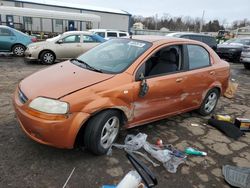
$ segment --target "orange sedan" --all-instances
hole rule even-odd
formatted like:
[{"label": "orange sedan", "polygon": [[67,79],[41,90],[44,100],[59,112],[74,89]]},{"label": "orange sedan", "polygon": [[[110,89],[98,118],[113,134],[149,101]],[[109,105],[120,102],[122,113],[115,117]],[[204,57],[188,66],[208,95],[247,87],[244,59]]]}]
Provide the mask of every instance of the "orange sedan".
[{"label": "orange sedan", "polygon": [[21,81],[15,92],[13,101],[19,123],[26,134],[36,142],[61,148],[72,148],[77,145],[83,145],[95,154],[104,154],[115,140],[121,127],[130,128],[185,112],[197,109],[200,114],[207,115],[213,112],[219,98],[226,90],[230,73],[228,63],[220,59],[212,49],[203,43],[191,40],[168,37],[142,36],[134,36],[133,39],[114,39],[106,42],[94,48],[76,59],[72,59],[37,72]]}]

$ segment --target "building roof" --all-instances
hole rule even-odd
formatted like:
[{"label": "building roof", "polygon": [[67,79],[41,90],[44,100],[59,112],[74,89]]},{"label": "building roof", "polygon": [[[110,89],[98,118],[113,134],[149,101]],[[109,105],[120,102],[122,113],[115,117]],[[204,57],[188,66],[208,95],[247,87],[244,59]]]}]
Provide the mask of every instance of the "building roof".
[{"label": "building roof", "polygon": [[81,21],[100,22],[101,19],[100,16],[94,15],[95,14],[76,13],[63,12],[59,11],[46,10],[38,9],[26,8],[16,7],[4,6],[0,6],[0,12],[7,15],[9,14],[17,16],[34,17],[39,18],[58,19],[70,20]]},{"label": "building roof", "polygon": [[118,14],[131,15],[127,12],[122,10],[116,9],[107,8],[95,6],[83,4],[76,3],[70,2],[62,2],[55,0],[13,0],[15,1],[27,3],[31,3],[38,4],[47,5],[51,6],[64,7],[77,9],[88,10],[100,12],[105,12]]}]

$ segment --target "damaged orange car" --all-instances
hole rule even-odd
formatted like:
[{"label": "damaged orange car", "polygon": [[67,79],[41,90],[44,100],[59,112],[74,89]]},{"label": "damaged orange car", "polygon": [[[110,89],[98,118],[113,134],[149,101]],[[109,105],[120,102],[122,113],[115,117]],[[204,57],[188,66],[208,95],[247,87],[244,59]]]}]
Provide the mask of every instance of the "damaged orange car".
[{"label": "damaged orange car", "polygon": [[134,36],[132,40],[123,38],[110,40],[94,48],[77,58],[50,67],[37,72],[21,81],[14,94],[14,105],[18,120],[24,132],[31,138],[40,143],[60,148],[72,148],[80,144],[96,154],[104,154],[115,140],[121,127],[130,128],[178,114],[197,109],[201,115],[208,115],[213,111],[219,98],[226,90],[230,72],[228,63],[220,59],[212,49],[203,43],[191,40],[166,37],[142,36]]}]

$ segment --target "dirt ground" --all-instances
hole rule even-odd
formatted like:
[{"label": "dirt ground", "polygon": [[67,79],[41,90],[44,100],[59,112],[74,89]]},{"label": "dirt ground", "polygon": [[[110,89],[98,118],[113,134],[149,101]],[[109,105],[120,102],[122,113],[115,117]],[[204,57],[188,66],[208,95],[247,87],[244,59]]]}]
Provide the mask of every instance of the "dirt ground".
[{"label": "dirt ground", "polygon": [[[76,168],[66,187],[99,187],[104,184],[113,184],[119,182],[126,173],[132,169],[132,165],[127,160],[123,151],[114,148],[112,156],[95,156],[87,151],[57,149],[39,144],[29,139],[20,128],[15,117],[11,98],[14,90],[19,81],[28,75],[46,66],[38,64],[25,63],[22,58],[0,55],[0,165],[0,187],[20,187],[24,188],[28,187],[55,188],[63,186],[73,168]],[[222,176],[221,171],[222,166],[227,164],[241,166],[250,167],[250,133],[236,141],[227,137],[212,127],[206,124],[209,117],[202,117],[195,112],[191,112],[126,131],[122,131],[118,142],[122,144],[126,134],[141,132],[148,134],[148,141],[152,143],[158,138],[161,138],[165,144],[172,144],[179,149],[183,149],[187,146],[195,147],[208,153],[208,157],[197,157],[189,156],[185,164],[179,166],[177,173],[173,174],[168,173],[162,166],[155,168],[148,162],[145,162],[155,174],[159,182],[158,188],[177,187],[196,187],[200,188],[207,187],[229,187],[225,182]],[[250,89],[249,85],[250,81],[250,71],[244,69],[241,64],[231,64],[232,78],[235,78],[239,83],[239,89],[235,99],[231,100],[225,98],[221,98],[216,109],[216,113],[223,114],[228,114],[234,117],[243,117],[250,118]],[[200,126],[195,127],[191,126],[191,123],[196,123]]]}]

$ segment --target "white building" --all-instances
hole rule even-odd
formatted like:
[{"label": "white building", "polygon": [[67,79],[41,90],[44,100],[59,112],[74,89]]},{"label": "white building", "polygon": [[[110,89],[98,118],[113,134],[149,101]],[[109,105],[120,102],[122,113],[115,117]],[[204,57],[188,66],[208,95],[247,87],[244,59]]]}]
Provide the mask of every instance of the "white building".
[{"label": "white building", "polygon": [[[84,30],[101,28],[102,29],[115,29],[120,30],[129,31],[130,25],[130,20],[131,16],[128,12],[121,10],[91,6],[83,4],[78,4],[61,2],[53,0],[44,0],[40,1],[36,0],[16,0],[12,1],[6,0],[0,0],[0,15],[0,23],[11,26],[14,26],[15,28],[22,29],[26,31],[39,32],[46,32],[59,33],[63,32],[67,30]],[[19,7],[12,11],[10,7]],[[9,12],[5,10],[9,8]],[[24,12],[22,16],[20,12]]]}]

